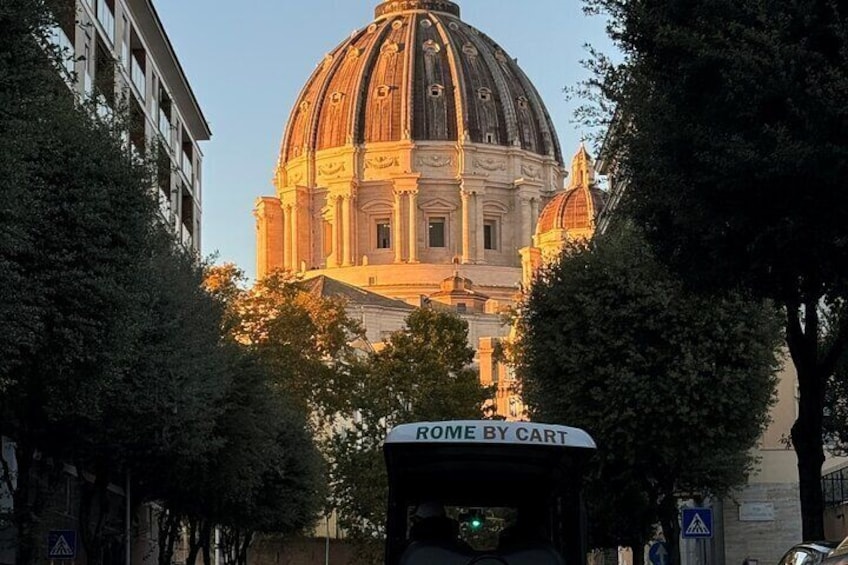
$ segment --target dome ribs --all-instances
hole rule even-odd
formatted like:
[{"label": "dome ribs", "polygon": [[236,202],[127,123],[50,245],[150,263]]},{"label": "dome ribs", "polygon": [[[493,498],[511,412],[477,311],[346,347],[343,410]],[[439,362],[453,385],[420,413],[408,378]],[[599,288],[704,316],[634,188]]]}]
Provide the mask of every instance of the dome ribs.
[{"label": "dome ribs", "polygon": [[[292,110],[282,142],[278,170],[282,170],[288,163],[311,155],[309,166],[300,177],[308,183],[316,180],[314,156],[317,151],[371,143],[395,143],[401,141],[467,141],[521,149],[562,162],[560,147],[549,115],[536,90],[517,64],[491,38],[459,20],[454,5],[446,0],[393,0],[380,5],[381,15],[367,27],[354,33],[332,51],[311,75]],[[283,172],[277,183],[289,183]]]},{"label": "dome ribs", "polygon": [[457,141],[456,108],[454,92],[455,87],[446,46],[432,21],[431,26],[426,27],[416,24],[415,70],[414,75],[415,79],[413,113],[414,117],[413,140],[438,140]]},{"label": "dome ribs", "polygon": [[343,59],[328,83],[328,90],[323,98],[323,107],[317,129],[316,149],[320,150],[344,145],[353,142],[353,116],[358,90],[362,83],[362,73],[368,59],[367,55],[372,47],[377,34],[364,32],[358,33],[347,49],[338,51],[338,57]]},{"label": "dome ribs", "polygon": [[[492,76],[496,86],[504,118],[506,137],[496,141],[502,145],[512,145],[517,140],[521,141],[518,125],[518,118],[516,112],[514,86],[508,82],[494,53],[502,52],[497,46],[481,33],[470,32],[469,38],[475,46]],[[526,145],[521,144],[522,148],[529,149]]]},{"label": "dome ribs", "polygon": [[[400,140],[400,127],[402,82],[398,78],[398,66],[401,74],[405,63],[405,28],[395,29],[390,25],[390,20],[386,20],[379,28],[369,27],[367,33],[374,33],[377,37],[370,45],[366,54],[367,60],[362,68],[354,113],[353,133],[355,143],[389,141]],[[389,49],[392,44],[395,48]]]}]

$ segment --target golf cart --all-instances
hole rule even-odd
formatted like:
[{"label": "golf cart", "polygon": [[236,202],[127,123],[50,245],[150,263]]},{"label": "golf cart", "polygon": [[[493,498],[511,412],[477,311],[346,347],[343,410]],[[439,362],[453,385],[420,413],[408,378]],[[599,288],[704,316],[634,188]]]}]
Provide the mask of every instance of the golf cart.
[{"label": "golf cart", "polygon": [[389,497],[387,521],[386,565],[586,565],[586,525],[580,491],[584,464],[594,452],[595,443],[585,431],[570,427],[522,422],[483,421],[417,422],[398,426],[388,433],[384,448],[389,480]]}]

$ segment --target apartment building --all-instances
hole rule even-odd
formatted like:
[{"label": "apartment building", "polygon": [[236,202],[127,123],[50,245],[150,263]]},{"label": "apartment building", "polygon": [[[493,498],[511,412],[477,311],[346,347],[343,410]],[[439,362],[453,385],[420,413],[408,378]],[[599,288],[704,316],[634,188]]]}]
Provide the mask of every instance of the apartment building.
[{"label": "apartment building", "polygon": [[158,148],[157,195],[163,217],[185,247],[199,251],[201,243],[202,155],[199,143],[210,139],[211,131],[151,0],[65,0],[75,4],[75,10],[68,10],[54,31],[54,41],[75,57],[67,59],[65,65],[69,77],[75,77],[72,86],[80,95],[96,101],[99,114],[107,114],[119,108],[128,112],[129,126],[127,141],[131,149],[142,156]]}]

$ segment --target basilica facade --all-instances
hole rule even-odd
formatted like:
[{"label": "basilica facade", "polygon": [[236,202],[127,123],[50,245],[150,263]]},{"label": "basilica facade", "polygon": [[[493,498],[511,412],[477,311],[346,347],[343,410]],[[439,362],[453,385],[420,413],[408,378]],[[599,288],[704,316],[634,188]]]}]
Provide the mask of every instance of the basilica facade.
[{"label": "basilica facade", "polygon": [[588,237],[605,198],[595,185],[591,159],[583,146],[566,168],[552,120],[534,86],[516,63],[494,40],[462,20],[459,5],[447,0],[390,0],[377,5],[373,21],[348,37],[323,58],[299,95],[287,123],[274,178],[274,194],[257,199],[257,277],[282,269],[308,279],[321,278],[333,282],[312,287],[343,289],[353,315],[362,315],[368,339],[375,343],[403,325],[404,310],[425,304],[451,309],[468,321],[471,344],[477,349],[482,382],[499,384],[498,413],[518,418],[524,409],[511,392],[510,373],[496,360],[497,341],[510,333],[502,321],[502,311],[513,304],[535,270],[556,254],[570,237]]}]

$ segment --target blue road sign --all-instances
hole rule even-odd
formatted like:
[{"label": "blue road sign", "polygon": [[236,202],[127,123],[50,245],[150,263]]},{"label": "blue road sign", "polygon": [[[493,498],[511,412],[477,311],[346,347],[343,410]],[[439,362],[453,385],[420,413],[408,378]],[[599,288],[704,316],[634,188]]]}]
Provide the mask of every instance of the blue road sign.
[{"label": "blue road sign", "polygon": [[52,530],[48,532],[48,559],[55,560],[72,560],[76,558],[77,546],[77,538],[75,530]]},{"label": "blue road sign", "polygon": [[706,538],[711,538],[713,535],[713,521],[712,510],[707,508],[684,508],[682,514],[682,526],[681,530],[683,538],[691,539]]},{"label": "blue road sign", "polygon": [[669,553],[665,542],[660,541],[652,544],[649,550],[649,560],[652,565],[669,565]]}]

